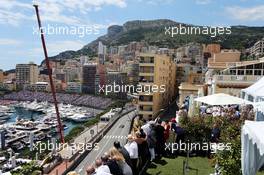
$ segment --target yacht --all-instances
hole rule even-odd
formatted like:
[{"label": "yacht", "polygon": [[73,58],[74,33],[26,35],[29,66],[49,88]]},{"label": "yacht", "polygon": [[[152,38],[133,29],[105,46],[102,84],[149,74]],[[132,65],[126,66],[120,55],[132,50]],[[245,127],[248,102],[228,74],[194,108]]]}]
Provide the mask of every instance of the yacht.
[{"label": "yacht", "polygon": [[24,144],[19,141],[12,143],[11,148],[12,148],[17,151],[18,151],[24,148],[26,146]]},{"label": "yacht", "polygon": [[73,121],[76,122],[83,122],[93,118],[93,114],[89,113],[81,114],[82,113],[78,113],[76,114],[75,114],[71,116],[67,116],[68,119]]}]

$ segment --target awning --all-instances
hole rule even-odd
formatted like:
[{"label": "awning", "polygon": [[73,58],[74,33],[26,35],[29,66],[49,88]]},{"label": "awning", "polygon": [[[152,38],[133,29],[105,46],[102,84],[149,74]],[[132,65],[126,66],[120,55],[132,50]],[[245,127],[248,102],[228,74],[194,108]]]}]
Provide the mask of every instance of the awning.
[{"label": "awning", "polygon": [[207,96],[196,98],[195,101],[204,103],[210,105],[216,106],[217,105],[233,105],[238,104],[236,105],[245,104],[250,104],[252,103],[248,101],[237,97],[232,96],[227,94],[219,93],[220,94],[215,94]]}]

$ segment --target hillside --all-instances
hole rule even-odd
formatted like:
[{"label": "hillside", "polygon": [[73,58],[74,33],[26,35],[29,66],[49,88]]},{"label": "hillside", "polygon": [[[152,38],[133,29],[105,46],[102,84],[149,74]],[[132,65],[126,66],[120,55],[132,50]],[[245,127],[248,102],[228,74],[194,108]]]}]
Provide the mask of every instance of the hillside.
[{"label": "hillside", "polygon": [[67,51],[63,52],[58,55],[50,58],[53,59],[69,59],[77,57],[83,55],[89,55],[91,56],[96,55],[97,46],[99,41],[108,46],[113,46],[118,45],[127,44],[132,41],[141,41],[143,40],[147,42],[151,45],[155,45],[161,47],[176,48],[185,44],[189,42],[208,43],[220,43],[223,48],[233,48],[241,50],[249,47],[259,39],[264,37],[264,27],[231,26],[231,31],[233,32],[229,35],[219,35],[216,37],[211,37],[208,35],[179,35],[172,37],[168,35],[165,35],[165,26],[179,26],[180,24],[186,26],[193,26],[195,25],[188,24],[178,23],[171,20],[162,19],[158,20],[141,21],[139,20],[126,22],[123,26],[115,25],[108,28],[107,34],[100,37],[90,43],[86,45],[81,49],[77,51]]}]

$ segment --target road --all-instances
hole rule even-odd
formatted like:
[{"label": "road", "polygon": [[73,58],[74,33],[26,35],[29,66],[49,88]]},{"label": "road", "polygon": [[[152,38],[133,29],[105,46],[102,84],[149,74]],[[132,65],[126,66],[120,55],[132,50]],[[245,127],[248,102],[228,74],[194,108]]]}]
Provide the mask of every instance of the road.
[{"label": "road", "polygon": [[99,148],[100,149],[93,149],[87,156],[77,167],[75,170],[77,172],[81,175],[85,175],[86,173],[85,171],[87,166],[93,164],[96,159],[96,158],[100,157],[112,147],[113,147],[113,143],[118,140],[123,146],[126,142],[126,138],[129,133],[131,123],[132,119],[136,114],[135,110],[121,117],[108,132],[100,141],[98,144]]}]

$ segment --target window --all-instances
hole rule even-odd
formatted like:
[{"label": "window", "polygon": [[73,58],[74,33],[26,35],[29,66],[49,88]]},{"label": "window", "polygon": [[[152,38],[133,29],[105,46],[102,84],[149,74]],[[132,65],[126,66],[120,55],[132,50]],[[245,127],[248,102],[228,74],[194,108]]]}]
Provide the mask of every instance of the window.
[{"label": "window", "polygon": [[253,70],[246,70],[246,75],[253,75]]},{"label": "window", "polygon": [[238,75],[244,75],[244,70],[238,70]]},{"label": "window", "polygon": [[263,65],[261,62],[260,64],[258,64],[254,65],[254,68],[257,69],[262,69]]},{"label": "window", "polygon": [[254,73],[254,75],[261,75],[261,70],[255,70]]}]

